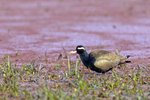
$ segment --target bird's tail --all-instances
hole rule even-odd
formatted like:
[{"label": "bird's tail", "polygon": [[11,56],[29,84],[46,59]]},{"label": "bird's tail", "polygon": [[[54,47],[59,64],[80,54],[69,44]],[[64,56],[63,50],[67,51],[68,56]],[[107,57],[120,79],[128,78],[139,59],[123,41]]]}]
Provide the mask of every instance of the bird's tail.
[{"label": "bird's tail", "polygon": [[128,55],[126,57],[125,63],[131,63],[131,61],[130,60],[126,60],[132,56]]},{"label": "bird's tail", "polygon": [[124,56],[120,55],[120,52],[117,48],[115,52],[118,56],[119,54],[120,60],[120,64],[131,63],[131,61],[127,59],[131,57],[130,55]]},{"label": "bird's tail", "polygon": [[132,56],[128,55],[125,57],[128,58]]},{"label": "bird's tail", "polygon": [[131,57],[132,56],[128,55],[124,57],[122,57],[120,64],[132,63],[131,62],[131,61],[127,59]]}]

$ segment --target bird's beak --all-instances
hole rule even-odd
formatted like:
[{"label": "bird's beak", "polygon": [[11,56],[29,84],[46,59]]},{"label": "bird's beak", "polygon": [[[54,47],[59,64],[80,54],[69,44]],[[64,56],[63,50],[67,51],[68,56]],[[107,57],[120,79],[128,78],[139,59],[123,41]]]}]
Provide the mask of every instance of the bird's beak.
[{"label": "bird's beak", "polygon": [[69,54],[76,54],[78,52],[74,51],[70,51]]}]

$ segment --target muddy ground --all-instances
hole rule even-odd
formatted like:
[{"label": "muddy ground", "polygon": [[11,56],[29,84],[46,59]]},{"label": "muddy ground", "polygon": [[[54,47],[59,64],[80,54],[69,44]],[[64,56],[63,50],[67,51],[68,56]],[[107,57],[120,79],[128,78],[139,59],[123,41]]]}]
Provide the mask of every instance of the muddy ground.
[{"label": "muddy ground", "polygon": [[50,63],[56,61],[59,54],[63,52],[63,47],[67,51],[72,50],[79,44],[86,46],[89,51],[92,49],[103,49],[112,50],[119,49],[123,55],[127,54],[132,56],[131,59],[133,65],[148,65],[150,61],[150,9],[150,1],[148,0],[99,0],[35,0],[26,0],[22,1],[18,0],[1,0],[0,3],[0,56],[2,59],[4,55],[9,54],[11,55],[13,60],[19,63],[28,62],[35,59],[40,59],[42,62],[45,56],[46,56],[49,62]]}]

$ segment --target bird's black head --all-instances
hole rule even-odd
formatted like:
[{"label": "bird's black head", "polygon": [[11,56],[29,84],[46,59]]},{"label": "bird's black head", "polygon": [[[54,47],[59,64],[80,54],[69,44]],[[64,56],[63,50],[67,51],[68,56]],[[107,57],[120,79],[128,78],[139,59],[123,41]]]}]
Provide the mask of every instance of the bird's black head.
[{"label": "bird's black head", "polygon": [[85,52],[86,50],[84,46],[80,45],[79,44],[76,48],[76,52],[79,54],[81,54]]}]

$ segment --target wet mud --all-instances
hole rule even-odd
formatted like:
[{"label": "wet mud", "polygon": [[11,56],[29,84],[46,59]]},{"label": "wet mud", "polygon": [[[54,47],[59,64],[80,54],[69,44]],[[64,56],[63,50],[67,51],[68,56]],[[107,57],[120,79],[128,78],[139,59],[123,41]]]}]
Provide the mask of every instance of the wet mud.
[{"label": "wet mud", "polygon": [[76,46],[81,44],[87,47],[89,51],[93,49],[101,49],[112,50],[119,49],[123,55],[131,55],[132,65],[148,65],[150,61],[150,20],[149,22],[150,14],[150,1],[136,0],[101,0],[93,0],[89,1],[85,0],[73,0],[75,1],[67,0],[27,0],[23,1],[17,0],[1,0],[0,3],[0,54],[1,60],[4,55],[9,54],[14,61],[21,63],[25,62],[29,62],[36,59],[40,59],[42,61],[47,58],[50,63],[56,60],[59,54],[63,52],[63,47],[67,51],[73,50]]}]

